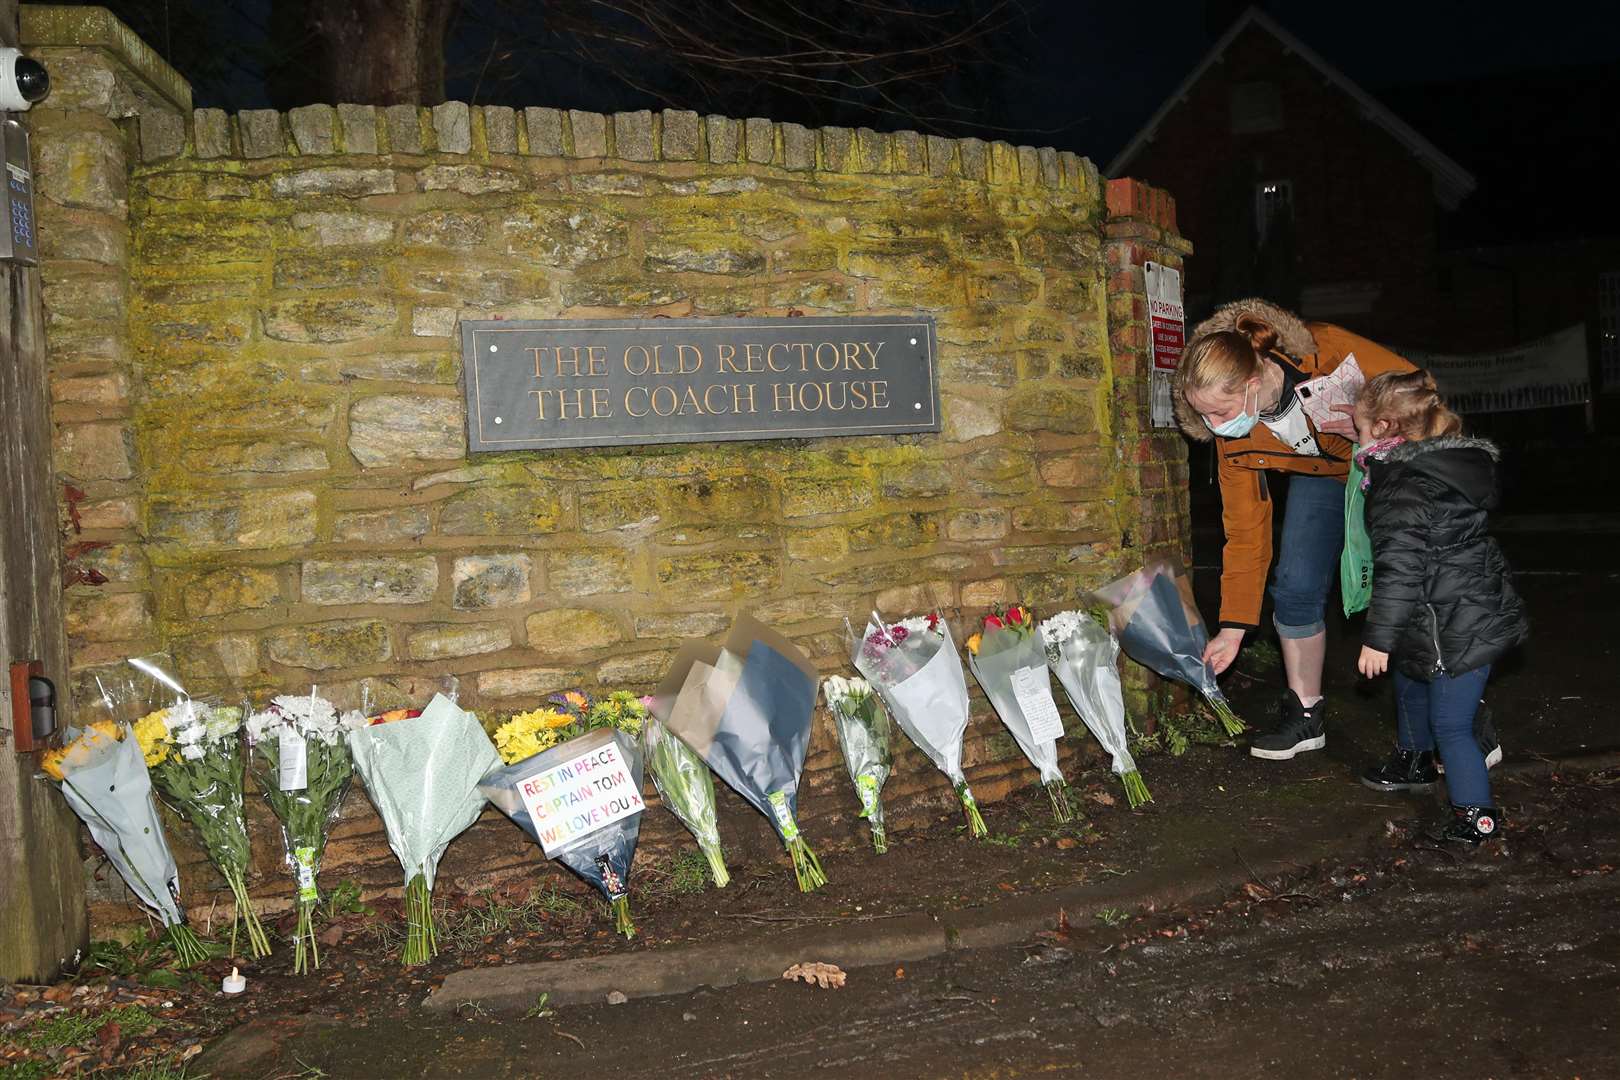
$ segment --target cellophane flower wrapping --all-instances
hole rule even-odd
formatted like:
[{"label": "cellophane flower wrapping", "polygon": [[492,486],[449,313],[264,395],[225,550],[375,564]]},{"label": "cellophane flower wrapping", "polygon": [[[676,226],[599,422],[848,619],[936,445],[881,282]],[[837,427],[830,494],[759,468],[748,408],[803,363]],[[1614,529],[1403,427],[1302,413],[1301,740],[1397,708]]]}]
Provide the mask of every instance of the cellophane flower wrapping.
[{"label": "cellophane flower wrapping", "polygon": [[66,729],[61,747],[46,751],[41,762],[46,776],[57,784],[69,806],[80,819],[130,891],[165,928],[165,935],[182,965],[189,966],[207,958],[208,950],[188,927],[179,900],[178,871],[154,801],[152,784],[139,744],[127,726],[107,717],[80,728]]},{"label": "cellophane flower wrapping", "polygon": [[961,801],[971,835],[982,838],[988,833],[961,767],[964,738],[970,715],[966,677],[947,622],[937,613],[913,617],[890,624],[874,613],[854,646],[852,664],[881,693],[893,719],[919,749],[948,777]]},{"label": "cellophane flower wrapping", "polygon": [[286,864],[293,877],[298,921],[295,933],[294,973],[320,968],[320,959],[313,918],[319,903],[317,881],[332,823],[336,821],[355,772],[346,734],[366,721],[362,713],[354,712],[341,718],[333,705],[312,689],[310,693],[275,696],[266,708],[251,715],[243,727],[248,750],[249,769],[280,825]]},{"label": "cellophane flower wrapping", "polygon": [[816,669],[792,642],[747,614],[737,617],[722,649],[694,642],[679,651],[669,673],[654,694],[650,709],[665,727],[689,746],[723,780],[769,819],[792,859],[800,889],[807,892],[827,882],[819,861],[804,839],[797,822],[797,790],[810,737],[816,690]]},{"label": "cellophane flower wrapping", "polygon": [[[643,760],[638,732],[626,730],[627,725],[603,724],[514,763],[503,764],[486,774],[479,783],[481,793],[541,846],[547,857],[557,860],[601,892],[614,911],[617,931],[630,938],[636,933],[627,907],[631,874],[644,804],[642,800]],[[630,779],[602,791],[602,781],[615,777],[611,769],[593,765],[610,744]],[[579,810],[603,811],[625,814],[596,828],[572,821]],[[545,777],[545,791],[534,795],[544,819],[537,823],[524,796],[525,785]]]},{"label": "cellophane flower wrapping", "polygon": [[432,917],[432,891],[437,865],[452,840],[476,821],[486,801],[478,786],[481,779],[500,765],[500,758],[476,717],[438,693],[419,714],[351,729],[346,734],[355,767],[383,824],[391,847],[402,866],[406,885],[407,933],[401,961],[408,965],[424,963],[438,953]]},{"label": "cellophane flower wrapping", "polygon": [[704,761],[654,717],[649,716],[641,734],[644,759],[663,803],[681,822],[694,838],[708,863],[716,887],[725,887],[730,881],[720,841],[713,774]]},{"label": "cellophane flower wrapping", "polygon": [[244,762],[239,734],[246,711],[239,705],[220,705],[193,699],[171,673],[173,665],[163,656],[130,658],[129,665],[136,673],[130,681],[146,711],[132,726],[158,794],[192,826],[208,858],[232,890],[235,914],[232,925],[231,952],[236,955],[239,928],[245,928],[252,958],[269,955],[270,945],[247,890],[245,878],[251,862],[244,810]]},{"label": "cellophane flower wrapping", "polygon": [[1191,586],[1183,566],[1161,558],[1097,591],[1097,596],[1110,606],[1110,627],[1127,656],[1166,677],[1186,683],[1201,693],[1230,735],[1246,730],[1219,687],[1214,672],[1202,659],[1209,637],[1193,597]]},{"label": "cellophane flower wrapping", "polygon": [[1059,612],[1041,623],[1040,628],[1049,667],[1057,677],[1077,714],[1111,758],[1113,772],[1120,777],[1132,809],[1152,799],[1129,750],[1129,731],[1117,662],[1119,646],[1103,624],[1081,610]]},{"label": "cellophane flower wrapping", "polygon": [[995,613],[984,620],[984,629],[969,641],[968,664],[994,709],[1030,763],[1035,766],[1051,798],[1055,819],[1062,823],[1074,819],[1068,798],[1066,781],[1059,766],[1056,736],[1039,739],[1032,727],[1031,717],[1014,683],[1021,675],[1026,681],[1026,699],[1031,708],[1047,708],[1055,719],[1056,705],[1052,695],[1044,645],[1036,629],[1032,612],[1017,604],[1005,612]]},{"label": "cellophane flower wrapping", "polygon": [[881,792],[892,770],[891,724],[881,698],[865,679],[833,676],[822,681],[823,695],[832,716],[845,763],[861,804],[860,816],[868,821],[875,852],[882,854],[888,849]]}]

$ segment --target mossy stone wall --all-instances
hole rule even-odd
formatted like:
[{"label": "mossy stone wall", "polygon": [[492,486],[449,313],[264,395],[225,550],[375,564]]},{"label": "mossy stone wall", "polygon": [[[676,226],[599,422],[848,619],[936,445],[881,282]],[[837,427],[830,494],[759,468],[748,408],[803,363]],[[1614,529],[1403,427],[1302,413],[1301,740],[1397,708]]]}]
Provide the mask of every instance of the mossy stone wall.
[{"label": "mossy stone wall", "polygon": [[[649,688],[684,638],[719,635],[745,609],[787,632],[829,673],[845,669],[844,618],[938,606],[964,620],[999,602],[1060,606],[1185,533],[1184,451],[1147,431],[1134,258],[1180,259],[1172,216],[1111,212],[1095,168],[1073,154],[993,143],[650,112],[605,115],[542,109],[313,106],[286,114],[148,106],[125,125],[87,125],[69,97],[40,133],[43,230],[78,238],[47,267],[59,473],[70,486],[76,562],[104,580],[68,588],[68,632],[81,675],[137,651],[170,652],[189,687],[232,694],[319,689],[342,704],[415,700],[447,676],[478,709],[514,710],[559,689]],[[460,319],[888,313],[930,312],[939,322],[942,434],[466,456],[457,340]],[[802,810],[812,836],[829,843],[857,837],[856,808],[826,717],[818,717]],[[495,816],[452,846],[443,873],[465,886],[532,869],[539,852]],[[397,871],[364,796],[351,795],[326,864],[328,876],[398,887]],[[982,701],[965,754],[982,802],[1036,779]],[[948,805],[944,780],[908,748],[886,794],[900,822]],[[278,840],[256,808],[257,892],[285,897]],[[734,803],[723,828],[739,853],[769,845],[769,827]],[[190,904],[208,904],[214,880],[182,843]],[[652,852],[676,836],[673,821],[656,812],[643,836]]]}]

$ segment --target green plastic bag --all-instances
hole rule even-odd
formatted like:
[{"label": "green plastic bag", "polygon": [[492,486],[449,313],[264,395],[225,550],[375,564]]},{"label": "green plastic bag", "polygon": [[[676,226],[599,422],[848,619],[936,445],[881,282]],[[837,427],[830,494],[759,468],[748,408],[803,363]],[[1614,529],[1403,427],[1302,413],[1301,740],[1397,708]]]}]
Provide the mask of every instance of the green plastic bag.
[{"label": "green plastic bag", "polygon": [[1365,499],[1362,487],[1363,471],[1355,456],[1361,449],[1358,445],[1353,452],[1346,487],[1344,541],[1340,566],[1341,593],[1345,617],[1367,609],[1370,601],[1373,575],[1373,555],[1364,517]]}]

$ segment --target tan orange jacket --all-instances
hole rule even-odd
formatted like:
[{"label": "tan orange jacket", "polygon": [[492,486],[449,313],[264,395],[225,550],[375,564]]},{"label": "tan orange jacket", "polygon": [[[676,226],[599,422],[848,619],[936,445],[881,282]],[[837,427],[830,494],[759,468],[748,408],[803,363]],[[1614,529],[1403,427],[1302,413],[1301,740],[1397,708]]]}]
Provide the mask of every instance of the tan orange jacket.
[{"label": "tan orange jacket", "polygon": [[[1179,424],[1188,437],[1197,441],[1215,441],[1225,540],[1222,563],[1220,625],[1257,629],[1272,556],[1272,503],[1264,473],[1269,470],[1346,478],[1352,443],[1338,435],[1315,433],[1322,456],[1297,455],[1261,422],[1244,438],[1216,438],[1200,416],[1184,399],[1178,370],[1171,392]],[[1254,315],[1279,332],[1279,343],[1273,357],[1313,379],[1329,373],[1352,353],[1368,379],[1390,370],[1412,370],[1414,366],[1396,353],[1334,324],[1304,322],[1291,313],[1263,300],[1246,300],[1228,304],[1195,328],[1190,342],[1207,333],[1234,329],[1239,316]]]}]

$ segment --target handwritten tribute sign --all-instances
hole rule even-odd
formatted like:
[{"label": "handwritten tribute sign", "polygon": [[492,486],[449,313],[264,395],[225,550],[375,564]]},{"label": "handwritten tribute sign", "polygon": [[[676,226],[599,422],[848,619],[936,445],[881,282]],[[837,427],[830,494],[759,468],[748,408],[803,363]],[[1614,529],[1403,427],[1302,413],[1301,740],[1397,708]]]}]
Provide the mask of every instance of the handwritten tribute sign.
[{"label": "handwritten tribute sign", "polygon": [[724,318],[462,322],[469,451],[914,433],[940,431],[935,328],[930,317],[873,316],[841,318]]},{"label": "handwritten tribute sign", "polygon": [[610,824],[643,811],[645,805],[630,770],[614,742],[608,742],[518,781],[518,792],[536,828],[538,838],[546,857],[552,858]]}]

